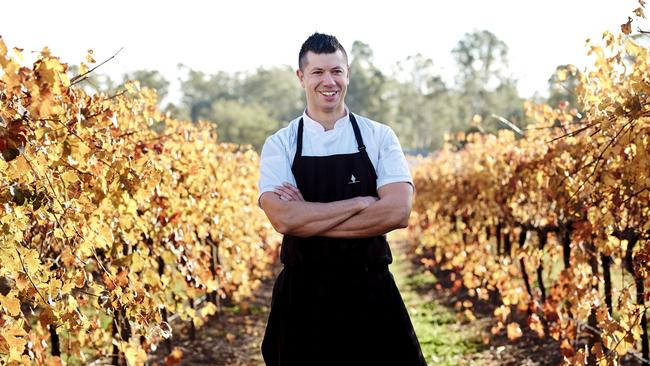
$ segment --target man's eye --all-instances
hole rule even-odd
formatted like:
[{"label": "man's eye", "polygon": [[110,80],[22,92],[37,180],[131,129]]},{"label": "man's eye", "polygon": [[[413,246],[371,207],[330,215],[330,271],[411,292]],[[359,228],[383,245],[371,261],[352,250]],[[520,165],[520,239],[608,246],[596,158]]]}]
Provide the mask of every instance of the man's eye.
[{"label": "man's eye", "polygon": [[314,71],[311,73],[316,74],[322,74],[322,71]]}]

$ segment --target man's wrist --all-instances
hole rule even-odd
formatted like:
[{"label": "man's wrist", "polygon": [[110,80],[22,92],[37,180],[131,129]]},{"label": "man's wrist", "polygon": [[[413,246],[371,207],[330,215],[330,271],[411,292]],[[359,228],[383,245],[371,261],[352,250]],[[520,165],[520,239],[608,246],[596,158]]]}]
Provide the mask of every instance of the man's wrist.
[{"label": "man's wrist", "polygon": [[359,196],[358,197],[354,197],[355,202],[356,200],[356,205],[355,207],[357,212],[364,210],[370,206],[372,202],[372,201],[367,198],[368,197]]}]

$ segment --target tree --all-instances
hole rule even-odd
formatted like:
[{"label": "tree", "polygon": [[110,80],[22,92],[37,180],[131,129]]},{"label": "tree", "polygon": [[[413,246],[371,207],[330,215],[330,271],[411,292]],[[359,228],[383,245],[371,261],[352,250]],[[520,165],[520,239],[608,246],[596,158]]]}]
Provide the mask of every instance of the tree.
[{"label": "tree", "polygon": [[211,120],[217,124],[217,131],[220,141],[226,141],[241,144],[251,144],[257,151],[261,151],[264,142],[267,137],[280,128],[281,122],[273,118],[269,109],[259,105],[253,104],[245,105],[233,100],[216,100],[211,107]]},{"label": "tree", "polygon": [[236,86],[239,77],[239,73],[231,74],[223,71],[210,75],[200,71],[194,70],[184,65],[179,65],[179,69],[186,71],[186,77],[181,79],[181,85],[182,95],[181,102],[183,106],[182,110],[181,117],[189,118],[193,121],[203,120],[210,120],[212,104],[218,100],[236,100]]},{"label": "tree", "polygon": [[397,104],[393,106],[395,113],[392,124],[404,146],[415,152],[424,152],[441,146],[443,133],[450,128],[453,121],[449,112],[449,91],[440,76],[435,72],[432,60],[418,53],[397,64],[397,71],[395,75],[397,93],[393,99]]},{"label": "tree", "polygon": [[386,102],[387,96],[387,78],[373,62],[374,53],[368,44],[359,41],[355,41],[351,49],[350,56],[351,60],[350,65],[350,82],[347,93],[346,99],[346,103],[351,110],[355,112],[376,120],[385,121],[389,113],[389,109]]},{"label": "tree", "polygon": [[566,64],[557,66],[555,71],[548,80],[549,96],[547,103],[551,106],[557,108],[561,102],[567,102],[569,107],[579,109],[576,93],[576,89],[579,84],[576,67],[572,65]]},{"label": "tree", "polygon": [[456,80],[459,87],[469,91],[476,91],[494,89],[506,79],[505,71],[507,70],[507,58],[508,48],[506,44],[489,31],[485,30],[480,32],[466,33],[463,37],[452,51],[459,70]]},{"label": "tree", "polygon": [[288,122],[301,114],[304,108],[303,93],[298,79],[291,67],[287,66],[280,66],[267,69],[258,68],[257,71],[248,75],[244,78],[236,89],[236,99],[245,105],[256,105],[264,107],[270,112],[270,116],[279,121]]},{"label": "tree", "polygon": [[523,116],[522,101],[519,97],[516,87],[516,80],[507,74],[508,66],[508,46],[489,31],[485,30],[466,34],[452,51],[458,68],[458,74],[456,78],[458,97],[460,101],[457,118],[461,121],[470,121],[474,115],[479,115],[483,121],[493,121],[493,125],[487,126],[487,130],[506,127],[498,123],[494,115],[503,117],[516,124],[520,124]]},{"label": "tree", "polygon": [[234,72],[236,73],[219,72],[215,74],[208,74],[182,66],[186,72],[186,76],[181,80],[182,100],[181,113],[194,121],[205,120],[216,122],[221,141],[225,141],[252,145],[259,150],[267,136],[285,123],[301,114],[304,104],[301,100],[302,93],[296,76],[289,67],[275,67],[268,69],[260,68],[252,73]]}]

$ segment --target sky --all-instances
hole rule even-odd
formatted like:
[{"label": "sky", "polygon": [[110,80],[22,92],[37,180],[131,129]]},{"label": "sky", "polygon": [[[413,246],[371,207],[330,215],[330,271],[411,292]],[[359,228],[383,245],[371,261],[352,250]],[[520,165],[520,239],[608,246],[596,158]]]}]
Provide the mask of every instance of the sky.
[{"label": "sky", "polygon": [[[10,0],[3,4],[0,19],[0,33],[8,47],[23,47],[26,61],[46,45],[66,63],[77,64],[83,60],[88,49],[93,49],[96,61],[100,62],[123,48],[118,56],[97,70],[121,80],[122,73],[139,69],[158,69],[172,82],[182,75],[176,66],[180,63],[209,74],[219,71],[252,71],[259,67],[286,65],[296,67],[298,50],[303,41],[315,31],[334,34],[348,51],[355,39],[368,44],[374,52],[375,62],[382,70],[389,73],[395,63],[419,53],[433,60],[435,68],[447,83],[452,83],[456,71],[451,51],[466,32],[490,30],[509,47],[509,70],[518,83],[520,94],[529,98],[536,92],[545,93],[548,87],[547,81],[558,65],[571,63],[583,69],[589,64],[585,44],[587,38],[599,40],[604,30],[618,32],[621,25],[638,5],[638,0],[512,0],[418,1],[414,0],[382,1],[329,0],[325,2],[285,0],[260,1],[244,0],[233,1],[163,0],[62,1]],[[179,95],[175,81],[170,94],[172,99]]]}]

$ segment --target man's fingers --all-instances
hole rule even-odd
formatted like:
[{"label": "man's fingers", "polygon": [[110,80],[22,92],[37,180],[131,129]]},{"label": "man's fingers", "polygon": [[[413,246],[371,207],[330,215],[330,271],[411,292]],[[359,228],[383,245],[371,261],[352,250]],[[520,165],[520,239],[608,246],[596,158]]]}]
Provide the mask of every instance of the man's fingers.
[{"label": "man's fingers", "polygon": [[291,184],[287,182],[284,182],[282,186],[282,187],[287,189],[292,192],[295,196],[297,200],[305,201],[299,189]]},{"label": "man's fingers", "polygon": [[287,195],[280,192],[276,192],[279,196],[280,199],[284,201],[292,201],[292,199],[289,195],[288,197]]},{"label": "man's fingers", "polygon": [[278,195],[285,200],[288,200],[292,199],[292,195],[290,193],[280,189],[276,188],[275,191]]},{"label": "man's fingers", "polygon": [[285,198],[285,200],[300,200],[300,198],[297,194],[283,186],[278,186],[276,187],[275,188],[275,192],[280,195],[280,196]]},{"label": "man's fingers", "polygon": [[282,184],[282,188],[283,187],[296,192],[299,192],[299,189],[291,184],[287,182],[285,182]]}]

